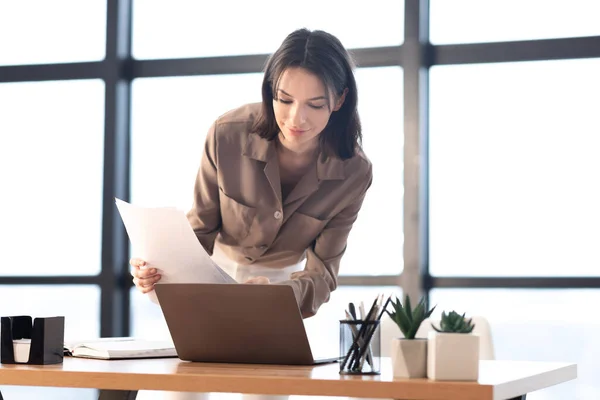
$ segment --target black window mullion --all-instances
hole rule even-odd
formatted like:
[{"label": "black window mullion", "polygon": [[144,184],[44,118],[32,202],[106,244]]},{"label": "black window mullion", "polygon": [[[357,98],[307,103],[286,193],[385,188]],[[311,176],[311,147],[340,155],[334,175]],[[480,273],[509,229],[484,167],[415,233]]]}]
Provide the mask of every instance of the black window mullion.
[{"label": "black window mullion", "polygon": [[129,324],[130,306],[129,285],[127,280],[128,270],[129,241],[115,206],[114,197],[129,201],[129,193],[130,93],[131,77],[128,73],[131,62],[131,14],[132,6],[130,0],[107,0],[107,31],[105,67],[105,137],[104,160],[102,246],[101,297],[101,337],[120,336],[128,336],[130,329]]},{"label": "black window mullion", "polygon": [[482,288],[491,289],[497,288],[532,289],[600,289],[600,277],[558,277],[547,276],[533,277],[516,277],[512,276],[502,277],[498,276],[490,277],[467,277],[455,276],[433,277],[429,276],[427,279],[429,288],[440,288],[451,289],[455,288],[466,289]]},{"label": "black window mullion", "polygon": [[402,61],[404,81],[404,243],[404,271],[401,278],[403,291],[415,299],[427,294],[424,279],[428,274],[428,139],[428,69],[430,64],[429,25],[429,0],[405,0],[405,37],[402,49]]},{"label": "black window mullion", "polygon": [[514,62],[527,61],[537,61],[590,58],[600,58],[600,36],[587,37],[564,38],[507,42],[440,45],[433,47],[433,59],[435,65],[451,65],[481,63]]}]

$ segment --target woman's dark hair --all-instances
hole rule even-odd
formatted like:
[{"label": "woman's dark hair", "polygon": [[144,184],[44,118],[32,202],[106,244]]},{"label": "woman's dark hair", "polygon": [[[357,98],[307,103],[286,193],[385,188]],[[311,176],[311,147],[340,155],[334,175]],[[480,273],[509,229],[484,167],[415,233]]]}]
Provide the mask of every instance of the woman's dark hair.
[{"label": "woman's dark hair", "polygon": [[299,29],[288,35],[279,48],[271,56],[266,64],[262,86],[262,112],[254,123],[253,131],[258,133],[262,137],[272,141],[277,137],[279,130],[274,114],[273,101],[276,97],[277,89],[280,77],[287,68],[294,67],[301,67],[317,76],[324,84],[329,99],[330,91],[334,91],[334,98],[339,98],[347,88],[346,97],[340,109],[332,113],[328,123],[320,135],[321,147],[326,154],[335,156],[341,159],[351,158],[355,153],[357,146],[361,145],[362,136],[361,125],[357,109],[357,90],[355,78],[353,73],[354,65],[352,58],[348,52],[336,37],[326,32],[317,30]]}]

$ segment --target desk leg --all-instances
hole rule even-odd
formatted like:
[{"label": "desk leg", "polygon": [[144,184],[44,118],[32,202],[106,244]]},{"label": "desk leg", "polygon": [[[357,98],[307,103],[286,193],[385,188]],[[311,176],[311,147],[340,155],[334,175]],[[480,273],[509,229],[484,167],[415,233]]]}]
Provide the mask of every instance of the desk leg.
[{"label": "desk leg", "polygon": [[100,390],[98,400],[135,400],[137,396],[137,391],[115,390]]}]

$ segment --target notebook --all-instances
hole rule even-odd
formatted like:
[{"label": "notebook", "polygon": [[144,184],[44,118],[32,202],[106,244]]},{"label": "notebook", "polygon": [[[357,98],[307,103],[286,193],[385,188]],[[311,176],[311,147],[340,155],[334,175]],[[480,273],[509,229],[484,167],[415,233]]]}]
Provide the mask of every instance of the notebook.
[{"label": "notebook", "polygon": [[93,340],[69,344],[65,344],[65,355],[83,358],[108,359],[156,358],[165,357],[178,357],[173,343],[169,341],[137,339],[135,338],[102,338]]}]

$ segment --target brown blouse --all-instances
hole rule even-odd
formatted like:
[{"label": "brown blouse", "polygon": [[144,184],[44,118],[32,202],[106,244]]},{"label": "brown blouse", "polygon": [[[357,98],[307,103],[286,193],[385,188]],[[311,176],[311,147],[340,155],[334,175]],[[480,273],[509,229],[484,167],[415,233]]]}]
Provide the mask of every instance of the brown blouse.
[{"label": "brown blouse", "polygon": [[372,181],[372,164],[360,149],[352,159],[342,160],[322,155],[283,200],[275,142],[266,140],[250,130],[261,104],[249,104],[222,115],[210,126],[195,184],[193,208],[188,212],[188,218],[199,240],[210,255],[216,240],[230,258],[240,264],[258,264],[275,268],[289,266],[306,259],[305,270],[292,273],[289,280],[277,283],[291,285],[304,318],[314,315],[322,304],[328,300],[332,291],[336,289],[339,265],[346,248],[347,238]]}]

